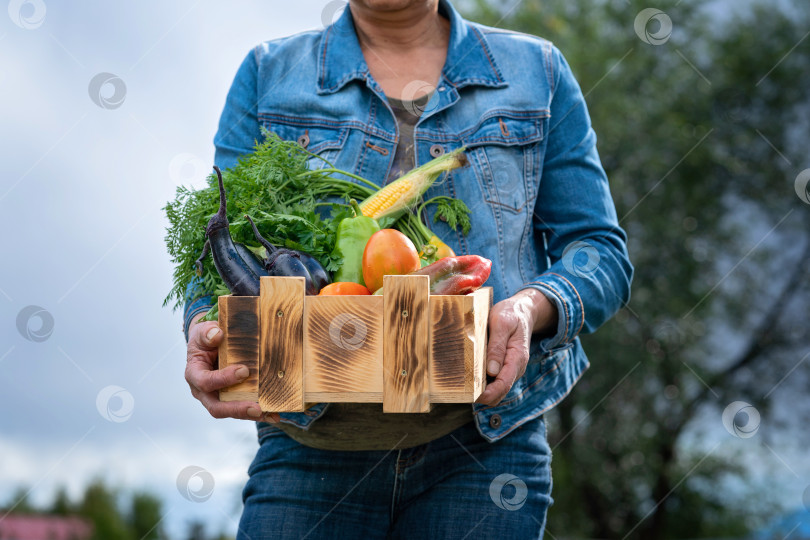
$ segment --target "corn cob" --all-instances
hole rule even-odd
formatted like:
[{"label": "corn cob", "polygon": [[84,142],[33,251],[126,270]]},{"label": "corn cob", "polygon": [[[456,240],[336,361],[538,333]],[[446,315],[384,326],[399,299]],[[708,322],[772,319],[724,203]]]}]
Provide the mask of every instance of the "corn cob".
[{"label": "corn cob", "polygon": [[366,199],[359,205],[363,215],[376,219],[387,217],[399,217],[410,207],[416,204],[419,199],[443,172],[467,165],[467,157],[463,154],[464,148],[460,148],[430,161],[421,166],[410,171],[398,179],[384,187]]}]

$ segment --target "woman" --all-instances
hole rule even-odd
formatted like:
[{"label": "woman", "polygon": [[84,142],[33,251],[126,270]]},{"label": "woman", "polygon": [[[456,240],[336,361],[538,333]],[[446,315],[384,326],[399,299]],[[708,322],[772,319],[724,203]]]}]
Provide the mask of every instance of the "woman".
[{"label": "woman", "polygon": [[215,323],[191,324],[209,307],[210,296],[191,298],[185,309],[189,340],[186,376],[193,394],[213,416],[258,420],[260,448],[250,468],[239,538],[327,538],[344,537],[541,538],[551,497],[550,454],[542,415],[569,392],[588,365],[577,334],[594,330],[627,301],[632,271],[581,91],[559,51],[543,39],[480,26],[463,20],[446,0],[352,0],[340,19],[327,29],[263,43],[249,53],[233,81],[215,140],[217,165],[228,168],[261,137],[261,126],[298,143],[344,169],[379,182],[464,145],[471,165],[455,171],[426,195],[450,195],[464,200],[472,210],[473,228],[465,237],[438,221],[433,230],[457,252],[479,254],[494,261],[490,281],[496,302],[490,315],[487,372],[492,378],[476,404],[435,406],[427,415],[384,415],[377,404],[319,404],[300,414],[262,414],[255,402],[219,403],[216,391],[245,379],[247,368],[212,369],[221,335]]}]

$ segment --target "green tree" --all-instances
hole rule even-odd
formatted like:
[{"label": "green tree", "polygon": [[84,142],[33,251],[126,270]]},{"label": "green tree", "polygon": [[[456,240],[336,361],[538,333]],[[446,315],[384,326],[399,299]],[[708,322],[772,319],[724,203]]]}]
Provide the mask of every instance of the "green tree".
[{"label": "green tree", "polygon": [[[708,417],[714,439],[726,435],[720,420],[725,407],[737,399],[748,399],[762,415],[762,426],[777,424],[768,414],[775,399],[801,408],[800,361],[808,352],[805,321],[810,298],[806,276],[810,267],[810,208],[795,195],[794,180],[807,163],[810,72],[810,5],[796,3],[784,11],[763,0],[748,8],[731,2],[663,1],[655,4],[673,24],[668,37],[661,18],[646,20],[637,34],[634,22],[650,4],[644,1],[566,0],[524,0],[512,11],[492,2],[480,1],[472,19],[552,39],[566,56],[585,93],[622,226],[628,231],[631,257],[636,268],[632,300],[609,324],[584,340],[592,366],[573,393],[549,415],[556,502],[549,515],[549,530],[556,537],[636,538],[653,539],[743,535],[774,510],[763,503],[763,495],[746,500],[745,488],[725,489],[729,479],[747,480],[740,457],[706,449],[700,438]],[[643,41],[651,34],[663,40],[657,45]]]},{"label": "green tree", "polygon": [[66,516],[74,514],[75,512],[74,506],[67,492],[66,487],[63,485],[57,488],[55,492],[48,512],[54,515]]},{"label": "green tree", "polygon": [[161,524],[163,517],[161,500],[153,495],[145,492],[140,492],[133,495],[131,500],[130,525],[135,538],[142,540],[157,540],[165,537]]},{"label": "green tree", "polygon": [[208,540],[206,529],[204,522],[195,520],[188,523],[188,529],[186,535],[186,540]]},{"label": "green tree", "polygon": [[85,490],[83,498],[78,509],[78,514],[86,518],[93,524],[94,530],[93,540],[107,540],[111,539],[122,540],[136,540],[133,532],[119,508],[118,493],[106,485],[102,479],[96,479],[89,484]]},{"label": "green tree", "polygon": [[220,532],[219,534],[210,534],[207,532],[205,523],[195,519],[187,523],[187,531],[185,537],[186,540],[233,540],[234,537],[224,532]]},{"label": "green tree", "polygon": [[20,486],[15,490],[6,506],[8,511],[20,514],[29,514],[38,513],[38,509],[34,507],[30,501],[29,495],[31,490],[24,486]]}]

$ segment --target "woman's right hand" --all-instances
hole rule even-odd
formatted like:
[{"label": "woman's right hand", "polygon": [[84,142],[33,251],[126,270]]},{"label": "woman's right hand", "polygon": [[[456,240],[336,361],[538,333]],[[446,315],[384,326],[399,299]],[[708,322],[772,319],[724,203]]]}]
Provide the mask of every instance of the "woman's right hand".
[{"label": "woman's right hand", "polygon": [[222,339],[222,333],[215,321],[209,321],[200,323],[196,321],[204,315],[200,314],[192,320],[189,330],[189,340],[187,346],[187,363],[185,373],[185,378],[189,385],[193,396],[200,401],[214,418],[231,418],[269,422],[278,422],[280,419],[277,413],[262,413],[258,403],[249,401],[219,402],[219,390],[243,382],[249,375],[248,367],[241,365],[232,365],[220,370],[214,368],[218,355],[218,347]]}]

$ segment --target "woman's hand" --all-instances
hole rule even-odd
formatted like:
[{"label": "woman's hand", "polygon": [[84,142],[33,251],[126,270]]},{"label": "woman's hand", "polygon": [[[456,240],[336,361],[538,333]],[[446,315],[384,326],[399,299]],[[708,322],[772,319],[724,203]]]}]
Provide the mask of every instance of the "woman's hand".
[{"label": "woman's hand", "polygon": [[484,404],[497,405],[509,391],[514,383],[525,371],[529,357],[530,340],[533,332],[542,332],[556,327],[558,313],[555,305],[536,289],[523,289],[515,295],[496,304],[489,314],[489,338],[487,352],[487,374],[496,377],[494,381],[488,383],[485,390],[477,401]]},{"label": "woman's hand", "polygon": [[200,401],[214,418],[231,418],[272,422],[279,422],[279,416],[275,413],[262,413],[258,403],[247,401],[219,402],[218,390],[240,383],[248,377],[249,371],[246,366],[232,365],[220,370],[213,369],[218,356],[218,347],[222,339],[222,333],[216,322],[211,321],[200,323],[196,321],[204,315],[200,314],[192,320],[189,330],[189,339],[187,347],[187,364],[185,372],[185,378],[189,385],[193,396]]}]

